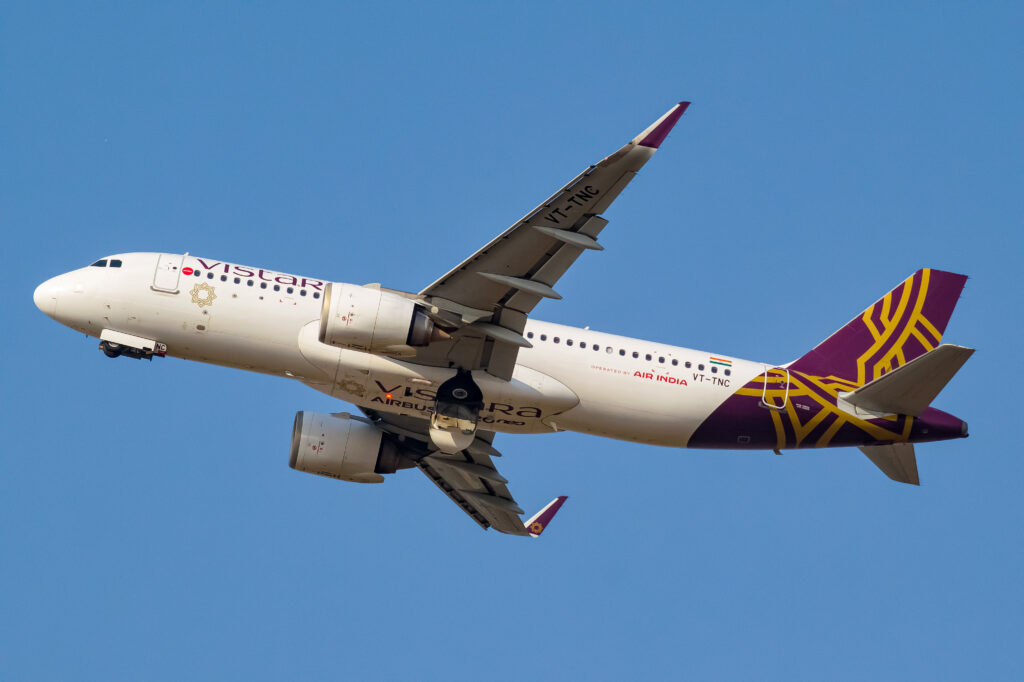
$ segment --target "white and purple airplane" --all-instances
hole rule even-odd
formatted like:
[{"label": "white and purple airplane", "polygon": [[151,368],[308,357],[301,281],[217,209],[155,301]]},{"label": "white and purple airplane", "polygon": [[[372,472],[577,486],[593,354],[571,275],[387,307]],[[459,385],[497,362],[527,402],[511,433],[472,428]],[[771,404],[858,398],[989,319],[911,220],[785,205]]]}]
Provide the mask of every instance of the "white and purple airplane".
[{"label": "white and purple airplane", "polygon": [[602,249],[596,238],[609,221],[600,216],[660,146],[689,104],[679,103],[618,151],[587,169],[496,238],[419,293],[303,277],[186,254],[130,253],[109,256],[40,284],[33,297],[40,310],[62,324],[100,339],[99,348],[109,357],[147,358],[170,356],[287,377],[359,407],[363,416],[298,412],[292,433],[290,465],[298,470],[352,482],[376,483],[398,470],[417,467],[480,526],[515,535],[539,536],[566,498],[558,497],[527,522],[495,464],[495,433],[538,434],[572,431],[667,447],[773,450],[857,446],[892,480],[919,484],[913,443],[966,437],[967,423],[929,406],[974,350],[940,342],[967,277],[931,269],[921,269],[812,350],[789,364],[775,365],[528,319],[538,301],[559,298],[555,284],[583,252]]}]

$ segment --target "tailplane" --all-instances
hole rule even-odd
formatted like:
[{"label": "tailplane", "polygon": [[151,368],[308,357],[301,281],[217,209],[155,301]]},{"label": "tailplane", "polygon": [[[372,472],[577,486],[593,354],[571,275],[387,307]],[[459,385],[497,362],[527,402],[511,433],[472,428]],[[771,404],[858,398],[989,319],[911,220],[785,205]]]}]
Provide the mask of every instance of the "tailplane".
[{"label": "tailplane", "polygon": [[839,394],[839,398],[854,407],[876,413],[920,416],[972,354],[974,350],[966,347],[944,344],[912,360],[851,392]]},{"label": "tailplane", "polygon": [[790,365],[789,369],[819,376],[834,376],[862,386],[937,348],[967,279],[964,275],[926,268],[916,272],[853,320]]},{"label": "tailplane", "polygon": [[893,443],[884,445],[868,446],[863,446],[859,448],[876,466],[892,480],[913,485],[920,485],[915,453],[914,445],[910,443]]}]

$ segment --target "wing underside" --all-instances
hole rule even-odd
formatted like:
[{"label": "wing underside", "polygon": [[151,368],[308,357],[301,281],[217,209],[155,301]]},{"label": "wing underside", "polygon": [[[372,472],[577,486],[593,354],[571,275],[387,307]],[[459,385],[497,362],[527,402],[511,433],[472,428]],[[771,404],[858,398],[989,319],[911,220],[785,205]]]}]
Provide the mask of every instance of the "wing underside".
[{"label": "wing underside", "polygon": [[508,482],[496,469],[493,458],[502,456],[491,444],[495,433],[478,431],[476,439],[468,448],[452,455],[434,451],[424,456],[422,452],[429,449],[428,422],[424,419],[382,413],[363,408],[363,412],[382,430],[404,439],[412,439],[423,445],[408,453],[419,469],[460,508],[484,529],[491,528],[502,533],[525,536],[531,534],[521,518],[523,512],[508,489]]}]

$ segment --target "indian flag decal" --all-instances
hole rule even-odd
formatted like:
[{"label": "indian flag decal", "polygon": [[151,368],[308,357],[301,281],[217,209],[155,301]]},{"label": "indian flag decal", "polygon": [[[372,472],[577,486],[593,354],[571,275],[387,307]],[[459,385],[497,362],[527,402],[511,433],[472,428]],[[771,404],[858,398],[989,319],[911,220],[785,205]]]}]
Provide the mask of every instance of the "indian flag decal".
[{"label": "indian flag decal", "polygon": [[726,367],[731,367],[732,361],[727,359],[709,356],[709,360],[711,364],[719,365]]}]

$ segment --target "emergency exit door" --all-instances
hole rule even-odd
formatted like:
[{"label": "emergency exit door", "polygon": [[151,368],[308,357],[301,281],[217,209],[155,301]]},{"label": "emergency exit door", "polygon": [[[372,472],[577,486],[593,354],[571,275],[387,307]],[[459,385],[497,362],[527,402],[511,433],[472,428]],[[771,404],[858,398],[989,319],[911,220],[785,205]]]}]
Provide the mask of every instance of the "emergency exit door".
[{"label": "emergency exit door", "polygon": [[179,282],[184,256],[175,254],[159,254],[152,287],[154,290],[172,293],[178,293],[179,289]]}]

